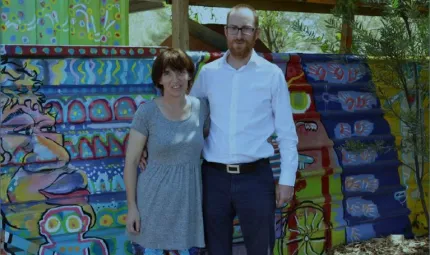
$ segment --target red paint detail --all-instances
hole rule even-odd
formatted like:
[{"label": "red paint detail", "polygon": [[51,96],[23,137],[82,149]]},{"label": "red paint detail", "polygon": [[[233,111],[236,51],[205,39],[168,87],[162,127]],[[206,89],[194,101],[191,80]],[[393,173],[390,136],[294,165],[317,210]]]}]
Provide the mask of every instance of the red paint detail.
[{"label": "red paint detail", "polygon": [[[103,147],[107,153],[107,157],[110,153],[109,152],[109,146],[107,145],[101,140],[99,135],[96,135],[93,139],[93,144],[92,142],[93,149],[94,153],[95,151],[94,158],[104,158],[102,157],[98,157],[96,152],[97,150],[97,144],[99,144],[99,146],[103,146]],[[99,143],[96,142],[98,141]]]},{"label": "red paint detail", "polygon": [[295,54],[291,54],[288,63],[301,63],[301,57],[299,55]]},{"label": "red paint detail", "polygon": [[55,108],[57,113],[56,120],[56,124],[62,124],[64,119],[63,110],[63,108],[59,102],[53,101],[47,102],[52,106],[53,110]]},{"label": "red paint detail", "polygon": [[[115,119],[120,120],[132,120],[133,117],[132,117],[136,111],[136,106],[135,102],[132,98],[128,97],[124,97],[117,100],[114,105],[114,109]],[[132,109],[131,117],[124,116],[119,113],[119,106],[123,103],[124,103],[131,107]]]},{"label": "red paint detail", "polygon": [[262,56],[264,58],[270,62],[273,62],[273,54],[271,53],[263,53]]},{"label": "red paint detail", "polygon": [[[152,48],[154,47],[132,47],[110,46],[52,46],[30,45],[19,45],[21,52],[16,52],[17,45],[0,45],[2,47],[4,47],[6,55],[11,56],[17,56],[21,57],[25,56],[34,57],[76,57],[80,55],[79,50],[82,49],[86,51],[86,57],[108,57],[112,56],[131,57],[133,58],[138,57],[153,57],[159,54],[164,48],[162,47]],[[48,54],[42,50],[46,48],[50,50]],[[69,49],[74,49],[74,54],[69,53]],[[125,54],[118,54],[121,50],[125,51]],[[54,51],[57,48],[62,48],[59,52]],[[29,50],[35,49],[37,50],[33,53]],[[140,54],[138,49],[144,49]],[[132,49],[135,54],[129,54]],[[97,49],[94,53],[90,49]],[[101,50],[104,49],[104,52]]]},{"label": "red paint detail", "polygon": [[[82,102],[78,100],[74,100],[73,102],[69,104],[68,108],[68,112],[67,117],[68,123],[72,123],[76,124],[80,123],[84,123],[86,119],[86,109]],[[82,113],[82,117],[80,119],[76,120],[72,120],[71,113],[72,115],[72,110],[75,105],[79,108]]]},{"label": "red paint detail", "polygon": [[[298,62],[288,62],[287,66],[286,75],[286,81],[291,81],[290,84],[301,84],[306,83],[306,77],[303,70],[302,65]],[[295,79],[293,78],[297,77],[297,79]],[[292,82],[291,79],[293,79],[294,80]]]},{"label": "red paint detail", "polygon": [[[82,159],[94,159],[95,155],[94,149],[90,142],[87,138],[84,137],[80,139],[79,144],[79,158]],[[93,155],[85,156],[85,157],[83,156],[84,152],[84,146],[86,143],[87,147],[87,148],[91,150],[92,154]]]},{"label": "red paint detail", "polygon": [[69,147],[71,151],[72,150],[70,153],[72,154],[70,155],[72,160],[80,158],[79,157],[79,153],[77,152],[75,147],[71,141],[65,141],[64,143],[64,147],[69,149]]},{"label": "red paint detail", "polygon": [[[110,148],[116,147],[121,151],[114,154],[113,155],[111,150],[109,150],[109,156],[111,157],[120,156],[124,155],[125,150],[123,145],[112,135],[114,134],[110,134],[107,136],[107,140],[110,146]],[[127,140],[128,140],[128,135],[126,136]]]},{"label": "red paint detail", "polygon": [[[107,122],[112,120],[112,111],[110,107],[109,102],[105,99],[98,99],[91,102],[91,104],[89,106],[89,116],[91,121],[94,122]],[[108,115],[104,117],[100,117],[98,116],[93,114],[93,108],[98,106],[99,107],[101,106],[107,112],[104,112]]]}]

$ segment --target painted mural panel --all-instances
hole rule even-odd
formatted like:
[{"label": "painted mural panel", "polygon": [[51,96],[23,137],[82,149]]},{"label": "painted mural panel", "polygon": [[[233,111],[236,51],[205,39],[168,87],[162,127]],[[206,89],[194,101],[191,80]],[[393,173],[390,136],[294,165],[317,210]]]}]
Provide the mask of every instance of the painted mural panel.
[{"label": "painted mural panel", "polygon": [[[403,185],[407,187],[407,190],[403,193],[399,195],[407,204],[411,212],[409,217],[411,222],[414,235],[420,236],[423,235],[428,234],[428,227],[425,216],[415,173],[408,166],[400,166],[399,169],[400,180]],[[407,108],[407,103],[414,103],[414,97],[412,94],[408,99],[404,94],[403,90],[392,87],[387,88],[381,84],[376,83],[376,86],[384,91],[384,95],[382,96],[379,89],[377,91],[379,96],[382,97],[381,102],[383,107],[389,108],[388,105],[392,106],[395,112],[400,112],[400,108]],[[389,124],[396,141],[396,145],[400,146],[402,140],[408,133],[408,128],[403,124],[401,124],[400,119],[392,114],[388,114],[384,116]],[[427,204],[427,208],[430,209],[428,204],[429,198],[429,179],[428,175],[429,171],[429,167],[428,162],[424,162],[424,177],[421,183],[423,187],[424,194],[424,198]],[[413,166],[413,154],[406,151],[398,151],[398,156],[401,161]],[[428,82],[428,69],[418,66],[419,78]],[[429,126],[429,113],[428,108],[424,107],[425,128],[428,133]],[[380,64],[376,62],[370,62],[370,67],[373,72],[381,72]],[[412,73],[408,73],[407,78],[408,83],[412,83]],[[428,104],[428,96],[422,104],[424,105]]]},{"label": "painted mural panel", "polygon": [[[150,77],[152,61],[160,49],[117,47],[0,46],[1,60],[0,77],[1,91],[0,196],[2,227],[6,232],[7,252],[26,250],[35,254],[133,254],[131,247],[124,234],[127,209],[123,177],[124,155],[128,139],[128,128],[134,113],[139,105],[158,96]],[[317,55],[285,54],[265,54],[264,57],[281,67],[288,82],[296,127],[299,137],[299,166],[293,202],[276,212],[276,237],[275,254],[322,254],[332,246],[394,233],[410,233],[411,229],[405,197],[407,192],[402,185],[397,169],[399,165],[396,151],[373,151],[370,147],[360,151],[349,151],[344,145],[349,141],[358,140],[366,142],[378,138],[390,144],[395,143],[389,127],[383,116],[378,98],[365,89],[370,77],[369,68],[359,59],[349,59],[348,63],[341,61],[343,56],[333,56],[327,59]],[[197,68],[220,57],[220,53],[190,52]],[[244,245],[238,219],[235,219],[233,240],[237,251]],[[279,177],[279,151],[275,143],[275,155],[270,159],[275,180]],[[89,54],[88,58],[74,57],[78,54]]]},{"label": "painted mural panel", "polygon": [[[407,207],[401,194],[405,192],[396,169],[400,164],[396,152],[393,148],[395,140],[390,131],[389,124],[385,121],[378,97],[373,92],[370,71],[367,65],[360,58],[349,57],[309,55],[305,57],[304,64],[308,80],[313,86],[317,110],[322,114],[322,121],[328,132],[329,137],[333,140],[335,150],[342,168],[342,186],[344,198],[344,219],[349,223],[345,233],[348,242],[363,240],[392,233],[397,233],[411,236],[411,229],[408,217],[410,211]],[[371,145],[376,141],[381,141],[387,148],[379,152]],[[357,141],[367,146],[363,148],[348,148],[348,142]]]},{"label": "painted mural panel", "polygon": [[[22,248],[25,242],[37,247],[37,254],[53,254],[57,252],[63,254],[133,254],[124,234],[124,228],[127,209],[125,201],[125,188],[122,175],[129,123],[137,107],[157,94],[148,75],[150,70],[148,61],[159,51],[152,49],[134,49],[125,53],[125,48],[115,48],[122,57],[104,59],[104,48],[93,54],[94,58],[84,60],[76,58],[41,58],[27,57],[31,52],[43,54],[49,51],[55,52],[56,47],[23,47],[18,49],[22,58],[2,54],[0,79],[1,87],[1,163],[0,196],[2,207],[2,222],[12,241],[18,242],[8,248],[9,252],[18,247]],[[71,56],[70,49],[63,48],[67,55]],[[127,58],[135,52],[138,58]],[[3,52],[7,52],[7,47],[2,47]],[[15,53],[18,48],[12,47]],[[109,57],[112,52],[109,47]]]},{"label": "painted mural panel", "polygon": [[0,42],[4,44],[28,44],[51,45],[128,45],[128,12],[129,0],[12,0],[2,0],[0,3]]}]

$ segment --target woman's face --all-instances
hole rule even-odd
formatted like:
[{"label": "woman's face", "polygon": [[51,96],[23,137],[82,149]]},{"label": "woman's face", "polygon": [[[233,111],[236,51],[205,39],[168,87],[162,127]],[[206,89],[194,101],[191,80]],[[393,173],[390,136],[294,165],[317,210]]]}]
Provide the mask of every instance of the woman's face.
[{"label": "woman's face", "polygon": [[190,77],[186,69],[185,69],[181,71],[175,71],[168,67],[167,67],[162,74],[159,84],[163,86],[164,90],[164,95],[167,95],[176,97],[183,96],[186,94]]}]

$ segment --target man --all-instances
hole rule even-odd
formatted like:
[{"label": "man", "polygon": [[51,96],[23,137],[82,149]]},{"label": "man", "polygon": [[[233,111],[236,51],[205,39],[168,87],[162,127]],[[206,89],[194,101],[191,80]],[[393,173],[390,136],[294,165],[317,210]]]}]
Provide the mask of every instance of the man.
[{"label": "man", "polygon": [[[292,199],[298,162],[297,144],[298,140],[293,120],[288,88],[282,70],[275,65],[258,56],[253,49],[260,32],[258,28],[258,18],[254,9],[247,5],[237,5],[231,9],[227,17],[225,32],[229,49],[223,57],[204,66],[200,72],[191,91],[191,95],[208,98],[210,105],[210,130],[203,152],[204,161],[202,167],[205,228],[207,249],[211,255],[228,255],[232,253],[233,217],[238,215],[248,255],[257,255],[272,254],[275,240],[275,206],[281,207]],[[266,138],[276,132],[282,158],[281,163],[281,173],[276,193],[271,169],[268,158],[274,154],[273,148]]]}]

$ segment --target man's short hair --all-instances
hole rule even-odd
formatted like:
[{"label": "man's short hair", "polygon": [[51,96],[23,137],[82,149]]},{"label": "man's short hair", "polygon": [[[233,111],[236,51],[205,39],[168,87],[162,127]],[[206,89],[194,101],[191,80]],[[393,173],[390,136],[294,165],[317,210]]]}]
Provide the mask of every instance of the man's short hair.
[{"label": "man's short hair", "polygon": [[258,28],[259,26],[259,18],[257,13],[254,7],[251,6],[247,4],[239,4],[231,8],[227,15],[227,19],[226,24],[228,24],[229,17],[231,13],[231,12],[236,11],[240,9],[248,9],[252,11],[254,18],[254,24],[255,28]]}]

